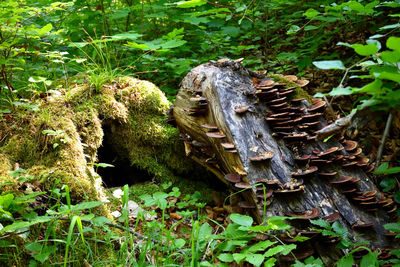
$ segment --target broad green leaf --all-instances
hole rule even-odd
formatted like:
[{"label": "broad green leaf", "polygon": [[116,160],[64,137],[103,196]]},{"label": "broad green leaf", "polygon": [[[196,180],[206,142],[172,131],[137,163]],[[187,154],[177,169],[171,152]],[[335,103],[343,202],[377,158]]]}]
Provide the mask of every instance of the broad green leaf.
[{"label": "broad green leaf", "polygon": [[29,251],[32,252],[39,253],[42,249],[42,245],[38,244],[40,243],[34,242],[27,242],[29,243],[25,243],[24,247]]},{"label": "broad green leaf", "polygon": [[132,32],[127,32],[114,35],[109,38],[112,40],[136,40],[144,35],[140,34],[139,34],[135,32],[130,31]]},{"label": "broad green leaf", "polygon": [[246,258],[246,262],[247,261],[257,267],[261,265],[264,260],[264,256],[260,254],[247,254]]},{"label": "broad green leaf", "polygon": [[380,182],[380,186],[384,189],[381,191],[386,192],[387,192],[391,190],[395,187],[396,183],[396,182],[395,178],[391,177],[386,177]]},{"label": "broad green leaf", "polygon": [[359,44],[353,44],[352,47],[355,51],[358,54],[364,56],[375,55],[379,50],[379,49],[376,44],[369,44],[365,45]]},{"label": "broad green leaf", "polygon": [[352,267],[354,263],[354,259],[352,255],[347,255],[343,257],[338,261],[337,266],[338,267]]},{"label": "broad green leaf", "polygon": [[127,42],[127,44],[125,44],[125,46],[137,49],[144,50],[150,50],[149,46],[145,44],[141,44],[134,42]]},{"label": "broad green leaf", "polygon": [[305,12],[302,14],[308,18],[313,18],[320,14],[318,11],[312,8],[309,9]]},{"label": "broad green leaf", "polygon": [[382,51],[384,52],[380,53],[380,57],[384,62],[395,63],[396,63],[400,62],[400,52],[398,51]]},{"label": "broad green leaf", "polygon": [[207,3],[207,0],[190,0],[188,1],[183,1],[172,3],[175,4],[177,7],[182,8],[190,8],[194,7],[201,6]]},{"label": "broad green leaf", "polygon": [[286,245],[281,245],[271,248],[266,252],[265,251],[264,257],[270,257],[275,255],[285,250],[284,246]]},{"label": "broad green leaf", "polygon": [[220,254],[217,258],[223,262],[232,262],[234,259],[232,254],[228,253],[224,253]]},{"label": "broad green leaf", "polygon": [[360,263],[360,267],[368,267],[379,266],[378,259],[378,252],[371,252],[373,253],[369,253],[363,257],[362,258]]},{"label": "broad green leaf", "polygon": [[377,168],[377,170],[372,173],[377,174],[393,174],[400,173],[400,166],[396,167],[393,167],[389,168],[389,164],[390,163],[386,162],[382,164]]},{"label": "broad green leaf", "polygon": [[286,255],[290,253],[292,250],[296,249],[297,245],[295,244],[291,244],[287,245],[284,245],[283,248],[284,248],[281,253],[282,255]]},{"label": "broad green leaf", "polygon": [[339,69],[344,70],[345,68],[344,64],[339,60],[326,60],[322,61],[316,61],[312,62],[317,68],[324,69]]},{"label": "broad green leaf", "polygon": [[398,37],[393,36],[389,37],[386,43],[387,47],[395,51],[400,52],[400,38]]},{"label": "broad green leaf", "polygon": [[234,223],[244,226],[251,226],[253,222],[253,218],[249,216],[245,215],[237,214],[232,214],[231,213],[230,218]]},{"label": "broad green leaf", "polygon": [[398,223],[390,223],[383,225],[385,229],[396,233],[400,233],[400,222],[396,222]]},{"label": "broad green leaf", "polygon": [[309,31],[317,29],[319,29],[319,27],[311,25],[306,26],[304,27],[304,31]]},{"label": "broad green leaf", "polygon": [[400,204],[400,191],[396,191],[393,198],[395,202],[396,202]]},{"label": "broad green leaf", "polygon": [[249,252],[256,252],[264,250],[273,245],[277,243],[277,241],[273,241],[267,240],[265,241],[259,242],[249,247],[246,251]]},{"label": "broad green leaf", "polygon": [[162,44],[161,43],[161,48],[164,49],[169,49],[179,47],[185,44],[187,42],[184,40],[171,40],[166,42]]},{"label": "broad green leaf", "polygon": [[381,86],[382,88],[383,83],[381,80],[377,79],[372,82],[368,84],[361,88],[353,88],[353,91],[358,93],[362,93],[375,94],[379,93],[381,90]]},{"label": "broad green leaf", "polygon": [[343,88],[339,87],[335,87],[335,89],[334,87],[330,93],[329,91],[329,95],[332,96],[351,95],[353,92],[353,91],[351,87],[345,87]]},{"label": "broad green leaf", "polygon": [[291,26],[287,32],[286,32],[288,35],[297,33],[301,28],[299,26],[295,25],[291,25]]},{"label": "broad green leaf", "polygon": [[111,220],[103,216],[99,216],[97,217],[96,217],[92,219],[92,223],[96,226],[102,226],[106,224],[107,223],[111,223]]},{"label": "broad green leaf", "polygon": [[322,219],[317,219],[319,220],[310,220],[311,224],[319,226],[324,229],[329,229],[327,230],[331,229],[331,225],[326,221]]},{"label": "broad green leaf", "polygon": [[347,228],[342,225],[337,221],[335,221],[332,225],[332,229],[338,234],[343,237],[345,237],[348,233],[348,232]]},{"label": "broad green leaf", "polygon": [[400,27],[400,23],[396,23],[398,24],[394,24],[386,25],[384,26],[379,28],[379,30],[383,30],[392,29],[398,28]]},{"label": "broad green leaf", "polygon": [[49,23],[43,27],[42,28],[37,30],[38,35],[41,36],[45,35],[46,34],[51,31],[53,27],[51,23]]},{"label": "broad green leaf", "polygon": [[384,72],[386,71],[379,73],[374,73],[374,75],[378,78],[382,79],[389,80],[399,83],[400,83],[400,73]]},{"label": "broad green leaf", "polygon": [[233,255],[232,253],[233,259],[234,259],[237,264],[238,262],[238,264],[246,258],[246,254],[234,253]]},{"label": "broad green leaf", "polygon": [[268,260],[264,262],[264,267],[271,267],[275,266],[275,262],[278,261],[274,258],[269,258]]},{"label": "broad green leaf", "polygon": [[80,203],[76,205],[72,205],[71,208],[72,212],[73,211],[85,210],[90,209],[101,205],[105,202],[97,201],[92,201],[88,202]]}]

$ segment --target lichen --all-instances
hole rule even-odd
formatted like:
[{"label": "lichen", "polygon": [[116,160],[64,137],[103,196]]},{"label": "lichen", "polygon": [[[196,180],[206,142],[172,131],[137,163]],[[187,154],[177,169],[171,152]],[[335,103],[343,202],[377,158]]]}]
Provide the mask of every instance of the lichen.
[{"label": "lichen", "polygon": [[273,79],[275,81],[280,83],[284,83],[287,85],[285,86],[286,88],[293,87],[297,87],[294,89],[294,93],[291,96],[292,99],[300,98],[304,98],[305,99],[311,104],[312,104],[312,96],[311,96],[302,88],[296,83],[287,79],[282,75],[278,74],[269,74],[268,77]]}]

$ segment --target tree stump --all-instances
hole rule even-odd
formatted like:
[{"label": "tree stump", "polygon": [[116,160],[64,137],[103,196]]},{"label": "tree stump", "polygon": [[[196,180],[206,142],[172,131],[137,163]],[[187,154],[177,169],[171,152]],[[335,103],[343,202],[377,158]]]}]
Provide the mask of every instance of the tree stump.
[{"label": "tree stump", "polygon": [[[331,137],[327,142],[316,141],[315,132],[327,124],[323,118],[325,103],[320,100],[302,99],[297,96],[307,82],[298,79],[294,76],[281,76],[277,75],[265,78],[242,67],[239,61],[223,60],[201,65],[193,69],[183,80],[174,105],[173,114],[185,145],[187,155],[211,171],[234,191],[244,190],[242,194],[243,200],[239,205],[245,213],[251,214],[260,224],[265,217],[277,215],[308,218],[323,218],[330,222],[337,220],[346,227],[351,235],[364,234],[366,238],[371,239],[374,246],[384,247],[388,245],[382,225],[387,222],[395,208],[394,202],[379,192],[374,182],[367,174],[372,169],[356,142]],[[298,232],[306,235],[307,228],[297,221]],[[329,257],[322,251],[318,252],[323,258]],[[296,220],[290,220],[296,225]]]}]

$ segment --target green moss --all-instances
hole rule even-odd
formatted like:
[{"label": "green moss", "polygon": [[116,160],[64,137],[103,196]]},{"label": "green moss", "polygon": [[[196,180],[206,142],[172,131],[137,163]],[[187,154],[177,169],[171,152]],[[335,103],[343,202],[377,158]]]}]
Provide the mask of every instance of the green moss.
[{"label": "green moss", "polygon": [[271,78],[275,81],[281,83],[285,83],[286,85],[285,87],[287,88],[296,86],[297,88],[294,89],[294,94],[292,94],[291,98],[294,99],[299,98],[303,98],[307,100],[311,105],[312,103],[312,96],[311,96],[303,89],[296,83],[287,79],[282,75],[276,74],[271,74],[267,76]]}]

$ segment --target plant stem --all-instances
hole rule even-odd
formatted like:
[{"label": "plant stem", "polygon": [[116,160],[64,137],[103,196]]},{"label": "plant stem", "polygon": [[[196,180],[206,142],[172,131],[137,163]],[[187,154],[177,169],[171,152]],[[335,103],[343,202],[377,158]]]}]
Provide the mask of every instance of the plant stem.
[{"label": "plant stem", "polygon": [[376,164],[375,166],[378,166],[380,163],[384,147],[387,137],[389,133],[393,118],[392,114],[390,112],[388,116],[384,132],[382,136],[382,137],[378,151],[377,155]]}]

